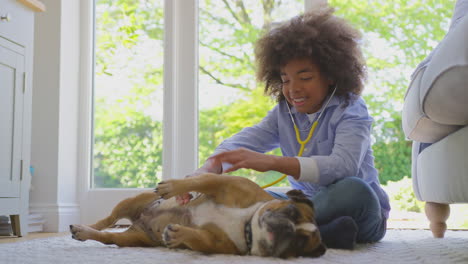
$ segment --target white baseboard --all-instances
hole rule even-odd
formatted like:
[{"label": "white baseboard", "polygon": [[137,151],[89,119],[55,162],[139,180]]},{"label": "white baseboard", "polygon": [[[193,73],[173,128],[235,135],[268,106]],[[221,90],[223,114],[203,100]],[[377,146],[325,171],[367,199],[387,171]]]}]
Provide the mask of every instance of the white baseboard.
[{"label": "white baseboard", "polygon": [[80,219],[80,208],[78,204],[66,203],[57,204],[49,203],[30,203],[30,214],[36,213],[42,215],[44,222],[43,227],[43,231],[48,232],[63,232],[69,230],[69,225],[72,224],[79,223]]}]

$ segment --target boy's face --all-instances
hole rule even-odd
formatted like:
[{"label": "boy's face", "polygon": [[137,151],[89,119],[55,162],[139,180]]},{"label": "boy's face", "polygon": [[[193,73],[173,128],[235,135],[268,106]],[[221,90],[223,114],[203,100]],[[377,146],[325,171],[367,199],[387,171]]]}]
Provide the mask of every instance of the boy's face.
[{"label": "boy's face", "polygon": [[298,112],[311,114],[317,112],[321,108],[328,93],[328,87],[334,83],[321,73],[317,65],[313,63],[308,59],[293,59],[280,69],[282,84],[282,92],[288,102],[295,107]]}]

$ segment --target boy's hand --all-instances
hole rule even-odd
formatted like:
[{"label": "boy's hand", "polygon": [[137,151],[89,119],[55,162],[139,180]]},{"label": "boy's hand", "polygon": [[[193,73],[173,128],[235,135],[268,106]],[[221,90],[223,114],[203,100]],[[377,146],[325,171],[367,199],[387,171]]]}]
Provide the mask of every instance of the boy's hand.
[{"label": "boy's hand", "polygon": [[184,205],[186,204],[193,198],[191,194],[190,193],[186,193],[181,195],[176,196],[176,202],[180,205]]},{"label": "boy's hand", "polygon": [[243,168],[248,169],[252,169],[261,172],[272,170],[273,165],[274,161],[274,156],[264,154],[249,150],[245,148],[240,148],[235,150],[223,152],[211,157],[215,162],[220,164],[225,162],[230,164],[233,166],[229,168],[223,173],[228,173]]}]

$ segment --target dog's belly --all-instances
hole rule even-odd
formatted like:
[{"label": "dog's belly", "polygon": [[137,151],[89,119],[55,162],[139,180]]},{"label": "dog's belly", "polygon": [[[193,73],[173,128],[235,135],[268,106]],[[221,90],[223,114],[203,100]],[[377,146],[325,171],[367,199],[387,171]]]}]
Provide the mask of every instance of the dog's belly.
[{"label": "dog's belly", "polygon": [[209,200],[201,204],[190,208],[192,219],[192,224],[199,226],[209,223],[213,223],[214,224],[224,231],[242,253],[246,253],[248,250],[245,239],[244,228],[246,222],[250,220],[257,209],[265,203],[263,202],[257,203],[247,208],[235,208],[227,207],[223,205],[217,204],[210,200]]}]

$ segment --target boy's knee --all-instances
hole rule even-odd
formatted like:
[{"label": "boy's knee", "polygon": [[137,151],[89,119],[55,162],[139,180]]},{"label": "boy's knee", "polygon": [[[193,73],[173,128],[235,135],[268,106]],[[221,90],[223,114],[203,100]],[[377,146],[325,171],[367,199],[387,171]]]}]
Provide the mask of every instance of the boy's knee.
[{"label": "boy's knee", "polygon": [[359,197],[363,197],[364,200],[368,200],[370,195],[371,196],[375,196],[375,195],[369,184],[367,183],[363,180],[359,178],[355,177],[348,177],[336,183],[340,185],[340,189],[343,189],[343,193],[347,193],[352,196],[350,198],[354,200],[358,198]]},{"label": "boy's knee", "polygon": [[349,190],[360,190],[364,189],[369,188],[369,186],[366,182],[359,178],[355,177],[348,177],[341,180],[336,183],[338,185],[340,185]]},{"label": "boy's knee", "polygon": [[338,182],[344,184],[349,188],[361,188],[368,185],[365,181],[359,178],[355,177],[347,177]]}]

